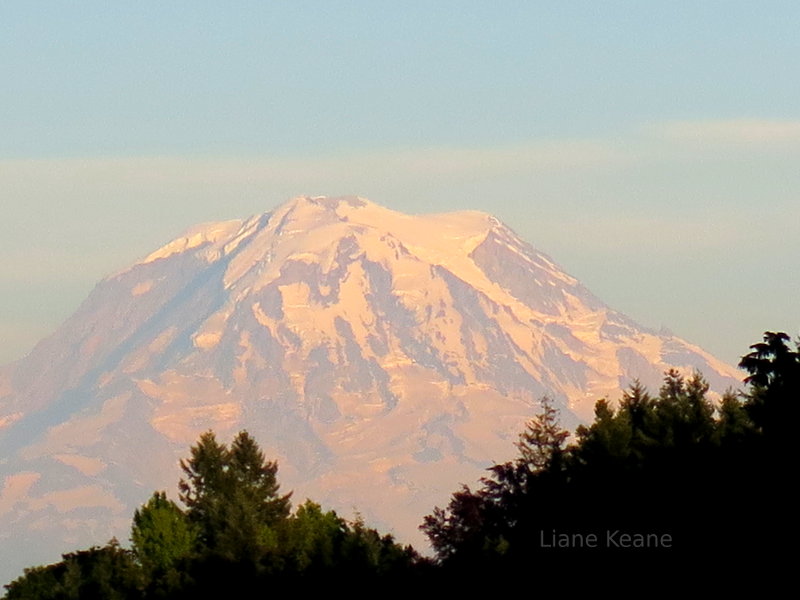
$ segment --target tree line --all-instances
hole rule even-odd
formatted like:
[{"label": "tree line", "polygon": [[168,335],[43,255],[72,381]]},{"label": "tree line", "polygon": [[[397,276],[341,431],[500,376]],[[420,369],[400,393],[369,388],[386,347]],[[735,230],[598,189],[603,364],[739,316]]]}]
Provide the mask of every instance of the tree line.
[{"label": "tree line", "polygon": [[436,508],[421,526],[431,541],[441,568],[453,576],[478,569],[498,576],[531,568],[550,574],[569,568],[572,572],[612,573],[624,567],[627,576],[658,575],[662,578],[696,571],[705,577],[737,569],[739,578],[769,579],[792,554],[797,532],[797,509],[793,491],[797,452],[794,438],[800,394],[800,346],[791,347],[787,334],[767,332],[739,364],[748,372],[746,393],[727,392],[717,404],[708,400],[708,384],[698,372],[687,379],[672,369],[655,397],[635,382],[614,407],[604,399],[596,403],[594,423],[577,428],[573,442],[558,425],[557,412],[546,399],[541,413],[529,423],[519,438],[517,459],[493,466],[477,491],[465,486],[453,495],[447,508]]},{"label": "tree line", "polygon": [[64,555],[60,563],[26,569],[21,577],[7,585],[6,599],[203,597],[283,584],[299,589],[322,585],[365,589],[374,584],[411,588],[426,582],[475,581],[476,574],[492,580],[528,572],[543,574],[618,572],[622,564],[628,574],[714,573],[740,564],[740,576],[767,577],[791,555],[785,548],[794,541],[797,523],[792,480],[796,470],[794,432],[800,400],[800,346],[783,333],[767,332],[742,360],[747,392],[727,392],[718,403],[708,399],[708,384],[698,372],[688,378],[669,370],[656,396],[635,382],[614,405],[604,399],[596,403],[594,421],[571,435],[559,425],[557,410],[547,398],[520,436],[515,460],[494,465],[475,491],[466,485],[454,493],[446,508],[435,508],[421,525],[436,555],[433,561],[358,521],[351,522],[309,500],[291,511],[291,494],[282,494],[277,481],[277,463],[266,460],[256,441],[244,430],[228,446],[217,441],[213,432],[204,433],[181,465],[184,475],[179,484],[181,507],[159,490],[133,516],[130,549],[116,542]]},{"label": "tree line", "polygon": [[205,598],[247,592],[278,583],[300,590],[323,583],[328,586],[345,581],[359,581],[361,586],[377,579],[409,581],[416,573],[422,574],[431,561],[421,558],[413,548],[396,543],[391,535],[382,535],[359,520],[348,521],[308,499],[291,512],[290,494],[282,494],[276,477],[277,463],[267,460],[253,437],[246,430],[239,433],[229,447],[219,442],[210,430],[191,449],[191,457],[180,462],[184,475],[179,484],[181,507],[159,490],[133,514],[130,549],[124,548],[114,539],[106,545],[64,555],[60,563],[26,569],[23,576],[7,585],[6,599],[74,599]]}]

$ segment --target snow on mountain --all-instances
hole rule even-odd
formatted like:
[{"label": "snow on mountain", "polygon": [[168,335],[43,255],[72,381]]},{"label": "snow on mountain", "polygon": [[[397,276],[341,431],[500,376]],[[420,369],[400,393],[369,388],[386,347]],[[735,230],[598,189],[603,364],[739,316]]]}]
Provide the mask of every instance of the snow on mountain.
[{"label": "snow on mountain", "polygon": [[213,429],[224,442],[244,427],[254,434],[269,456],[279,460],[279,479],[299,503],[306,495],[349,516],[357,509],[369,523],[424,548],[417,526],[436,504],[443,504],[460,483],[477,481],[486,466],[515,455],[514,441],[544,393],[558,400],[566,427],[591,419],[595,400],[616,396],[635,378],[657,389],[665,369],[700,370],[718,392],[738,383],[737,371],[683,340],[643,328],[601,302],[580,283],[490,215],[474,211],[422,216],[403,215],[360,198],[300,197],[260,216],[197,226],[134,265],[101,281],[75,314],[25,358],[0,370],[0,543],[8,579],[24,566],[59,558],[57,553],[107,541],[113,534],[126,541],[132,511],[158,488],[174,492],[180,474],[177,462],[204,430]]}]

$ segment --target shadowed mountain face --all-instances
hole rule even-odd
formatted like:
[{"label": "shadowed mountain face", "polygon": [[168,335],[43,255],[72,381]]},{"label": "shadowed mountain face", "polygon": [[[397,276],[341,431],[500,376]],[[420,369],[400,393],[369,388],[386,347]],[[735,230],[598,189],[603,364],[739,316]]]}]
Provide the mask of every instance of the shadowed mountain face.
[{"label": "shadowed mountain face", "polygon": [[0,370],[0,538],[6,579],[17,575],[23,566],[57,559],[60,552],[107,541],[113,534],[126,541],[132,511],[156,489],[175,491],[180,474],[178,463],[203,431],[213,429],[224,442],[245,427],[280,465],[279,480],[300,502],[306,495],[349,516],[356,508],[369,523],[425,548],[416,527],[435,504],[444,504],[461,482],[474,482],[491,463],[512,458],[517,434],[537,409],[536,399],[547,393],[560,402],[566,427],[590,419],[595,400],[615,396],[635,378],[656,388],[666,368],[700,369],[718,392],[737,384],[737,371],[682,340],[647,330],[604,305],[578,282],[488,214],[469,212],[427,216],[405,216],[359,198],[296,198],[269,213],[248,219],[198,226],[135,265],[100,282],[76,313],[27,357]]}]

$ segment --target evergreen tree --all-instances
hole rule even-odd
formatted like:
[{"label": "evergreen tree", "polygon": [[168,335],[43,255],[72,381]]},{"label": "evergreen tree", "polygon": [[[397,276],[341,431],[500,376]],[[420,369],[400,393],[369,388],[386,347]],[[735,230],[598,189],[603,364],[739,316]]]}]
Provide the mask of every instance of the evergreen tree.
[{"label": "evergreen tree", "polygon": [[[619,410],[615,410],[606,399],[598,401],[595,406],[595,421],[588,427],[582,425],[577,428],[576,432],[579,444],[575,458],[578,465],[591,465],[600,472],[616,468],[627,461],[634,452],[632,426],[634,414],[641,425],[650,420],[642,412],[649,403],[649,396],[640,396],[638,388],[632,388]],[[645,439],[643,426],[639,435],[640,439]]]},{"label": "evergreen tree", "polygon": [[739,454],[749,473],[747,488],[740,495],[744,504],[759,522],[759,530],[753,534],[751,544],[769,549],[783,547],[793,538],[797,528],[796,495],[793,476],[797,468],[796,430],[800,409],[800,341],[791,349],[789,336],[784,332],[764,332],[763,342],[750,346],[752,351],[743,357],[739,365],[750,373],[745,382],[750,385],[745,395],[745,409],[752,422],[752,428],[745,444],[740,445]]},{"label": "evergreen tree", "polygon": [[289,514],[291,493],[281,496],[276,477],[278,467],[276,461],[266,461],[264,455],[253,438],[245,431],[241,431],[233,441],[229,455],[229,473],[234,490],[241,496],[242,502],[253,507],[256,519],[269,525],[273,525],[287,518]]},{"label": "evergreen tree", "polygon": [[530,513],[530,499],[535,497],[539,503],[539,509],[549,510],[560,502],[553,492],[558,490],[567,457],[564,446],[569,434],[559,425],[558,412],[549,396],[541,399],[541,412],[528,422],[517,443],[519,455],[516,460],[490,467],[490,476],[481,480],[482,489],[474,492],[466,485],[453,495],[447,509],[436,507],[431,515],[426,516],[421,528],[426,534],[440,559],[445,563],[467,569],[480,566],[487,568],[527,545],[532,523],[541,512]]},{"label": "evergreen tree", "polygon": [[553,400],[545,395],[541,400],[541,412],[526,424],[525,430],[520,434],[519,439],[516,445],[519,451],[518,464],[530,473],[536,473],[556,466],[563,459],[563,448],[570,433],[560,426],[558,410],[554,406]]},{"label": "evergreen tree", "polygon": [[233,560],[255,563],[269,551],[275,550],[277,543],[277,525],[288,517],[290,509],[289,498],[291,494],[279,496],[279,486],[276,480],[277,463],[266,461],[255,440],[245,430],[236,436],[229,450],[226,475],[228,494],[224,506],[224,522],[218,541],[218,552]]},{"label": "evergreen tree", "polygon": [[740,446],[753,436],[753,425],[748,416],[747,411],[742,401],[741,395],[729,389],[723,396],[718,407],[718,419],[716,431],[717,444],[721,446]]},{"label": "evergreen tree", "polygon": [[281,496],[276,478],[277,463],[266,461],[256,442],[245,430],[235,437],[230,449],[217,442],[213,432],[206,432],[191,450],[191,459],[180,463],[187,478],[180,481],[181,499],[187,507],[188,517],[199,526],[199,538],[204,551],[233,562],[245,562],[255,565],[277,544],[276,526],[288,516],[290,507],[289,498],[291,494]]},{"label": "evergreen tree", "polygon": [[656,413],[659,429],[658,434],[660,443],[664,446],[686,447],[708,442],[715,425],[713,420],[714,410],[713,406],[706,398],[709,386],[700,374],[696,373],[686,381],[675,368],[667,372],[660,391],[659,400],[656,406]]},{"label": "evergreen tree", "polygon": [[198,526],[199,543],[208,549],[216,546],[224,511],[225,497],[228,492],[226,472],[227,468],[227,450],[224,445],[218,443],[213,432],[209,431],[202,434],[198,443],[191,448],[191,457],[187,460],[181,460],[181,467],[187,477],[179,481],[180,499],[187,508],[187,513],[191,521]]},{"label": "evergreen tree", "polygon": [[750,387],[746,407],[754,424],[776,443],[785,442],[790,436],[797,420],[800,406],[800,343],[794,351],[788,345],[790,338],[786,333],[765,332],[763,342],[750,346],[752,351],[741,359],[739,366],[751,374],[744,380]]}]

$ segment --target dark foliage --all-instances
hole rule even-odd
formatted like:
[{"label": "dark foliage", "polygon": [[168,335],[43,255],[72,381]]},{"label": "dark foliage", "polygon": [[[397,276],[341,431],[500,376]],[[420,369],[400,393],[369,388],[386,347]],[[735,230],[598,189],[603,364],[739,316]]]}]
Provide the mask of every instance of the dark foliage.
[{"label": "dark foliage", "polygon": [[63,561],[52,565],[26,569],[24,575],[6,586],[6,598],[10,600],[34,599],[51,600],[93,599],[124,600],[141,597],[143,580],[130,551],[121,548],[116,540],[112,540],[105,547],[95,547],[85,550],[63,555]]},{"label": "dark foliage", "polygon": [[121,549],[115,540],[107,546],[65,555],[60,563],[27,569],[24,575],[7,586],[7,598],[33,600],[166,598],[249,597],[259,590],[274,592],[276,584],[291,586],[292,591],[330,591],[332,585],[346,586],[358,596],[370,593],[378,586],[411,587],[430,575],[433,563],[420,557],[412,548],[399,546],[392,538],[365,526],[360,520],[350,522],[308,500],[291,515],[290,494],[281,494],[276,477],[278,464],[266,460],[256,442],[247,432],[241,432],[229,447],[218,442],[212,432],[206,432],[192,449],[190,458],[181,462],[186,477],[179,483],[184,510],[158,491],[134,515],[131,537],[133,550]]},{"label": "dark foliage", "polygon": [[708,385],[698,373],[685,380],[676,370],[667,373],[658,395],[653,397],[640,385],[635,383],[615,406],[604,400],[597,402],[593,424],[579,428],[572,444],[565,448],[566,432],[559,430],[553,408],[548,401],[520,438],[518,460],[493,467],[476,492],[464,487],[453,495],[447,509],[436,508],[421,525],[437,553],[439,565],[456,578],[478,570],[498,577],[535,565],[551,575],[560,572],[609,573],[623,566],[631,576],[665,576],[694,569],[704,576],[734,564],[746,564],[739,577],[756,579],[785,557],[784,547],[793,541],[797,523],[789,489],[796,451],[790,434],[799,401],[800,355],[789,348],[786,334],[766,333],[764,343],[755,345],[740,365],[749,372],[747,394],[727,393],[716,405],[707,399]]},{"label": "dark foliage", "polygon": [[192,447],[190,460],[182,461],[181,465],[186,477],[179,484],[182,502],[187,506],[187,517],[198,527],[201,552],[216,554],[227,561],[257,563],[263,555],[273,549],[277,540],[276,527],[289,515],[291,494],[280,495],[276,478],[277,463],[267,461],[253,438],[245,431],[238,434],[229,449],[216,441],[214,434],[209,431],[202,435],[198,444]]},{"label": "dark foliage", "polygon": [[800,395],[800,345],[796,344],[794,351],[789,347],[790,337],[784,333],[765,332],[762,343],[755,344],[750,347],[752,351],[741,359],[739,366],[751,373],[745,380],[751,387],[747,408],[753,424],[775,442],[788,442],[798,416],[798,399]]}]

